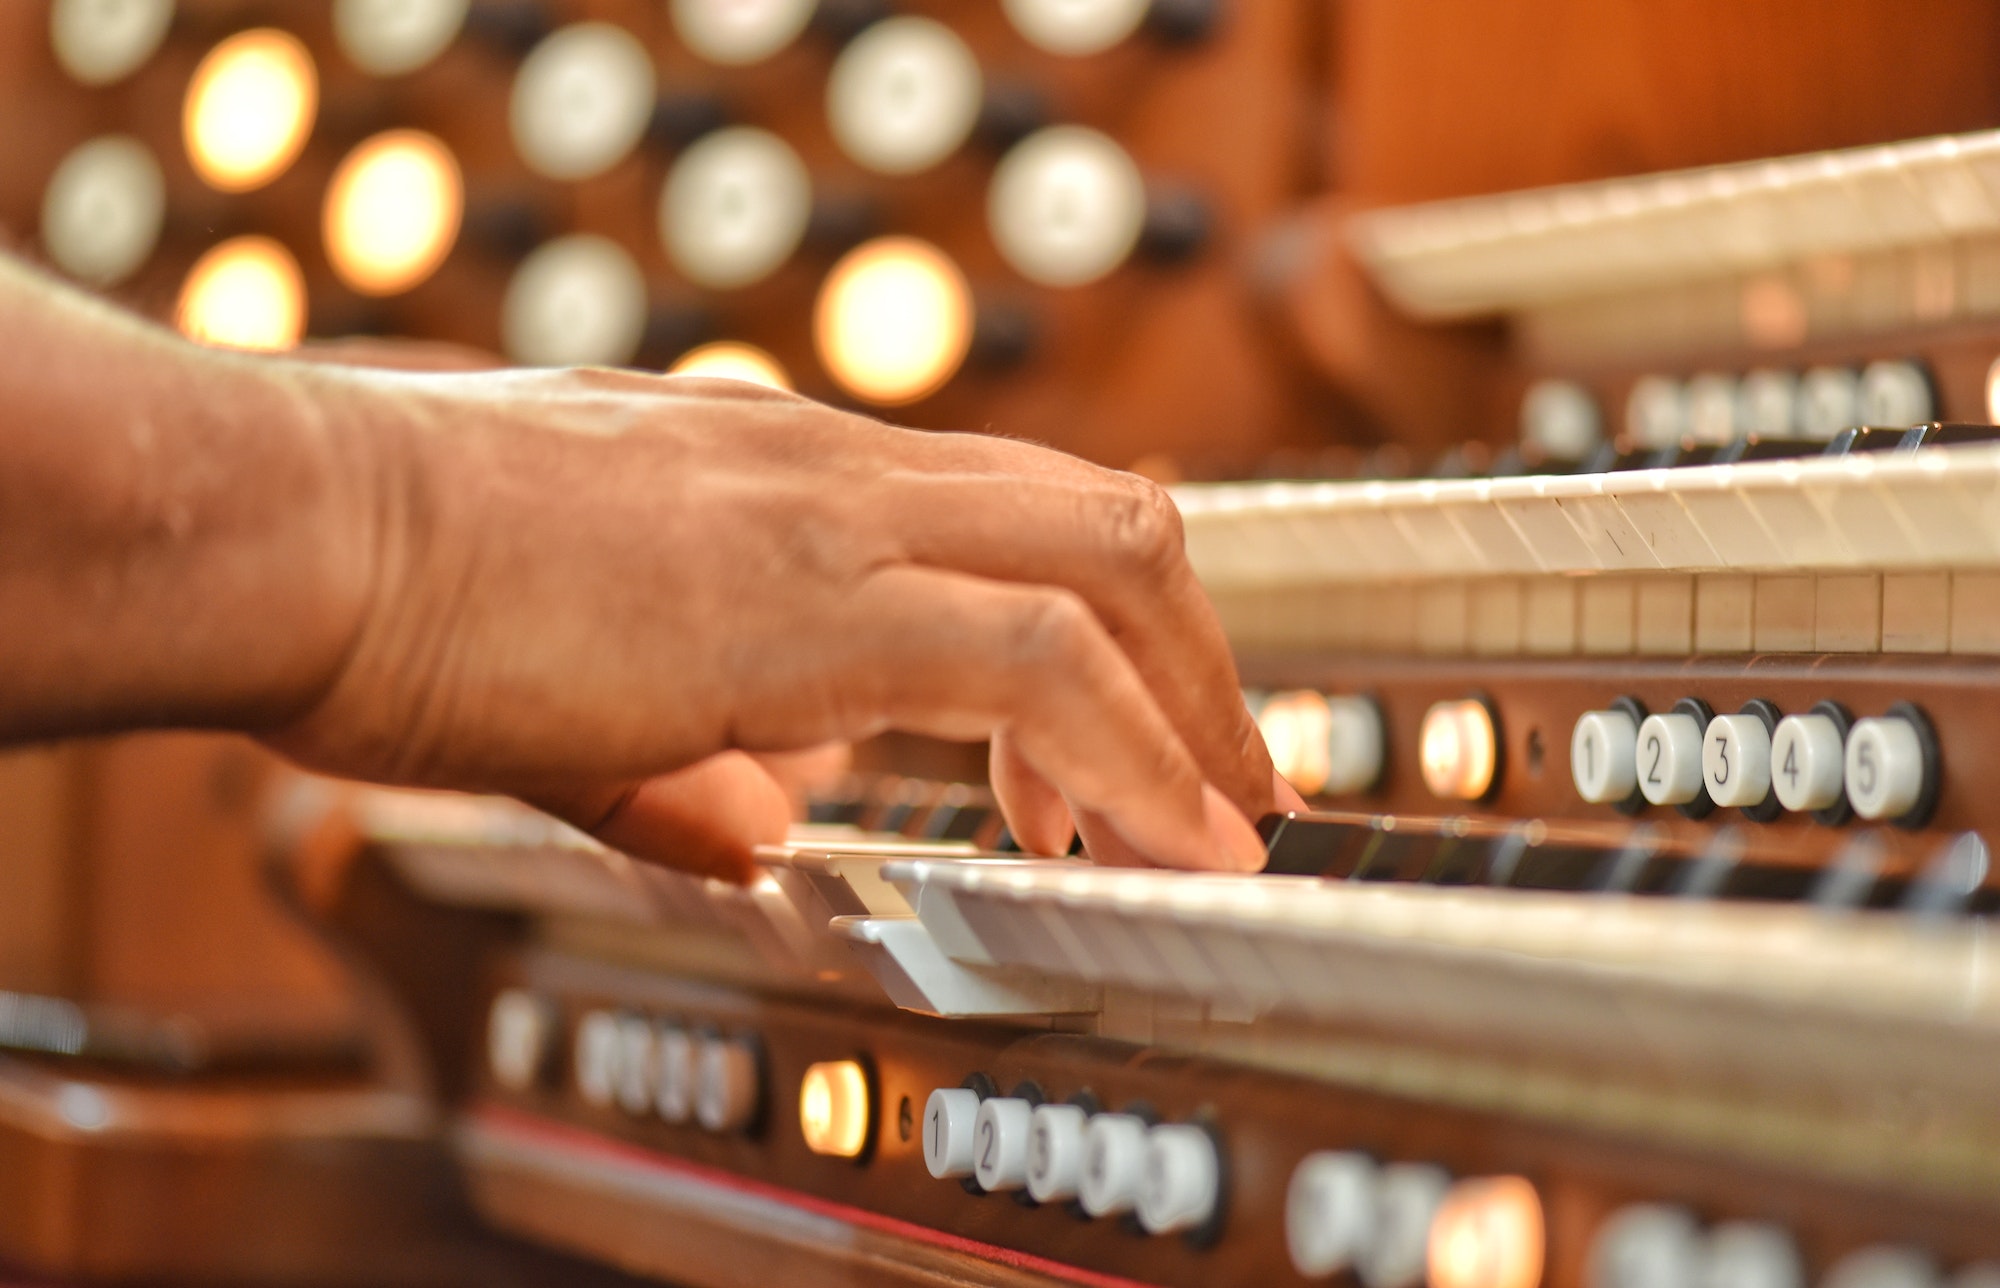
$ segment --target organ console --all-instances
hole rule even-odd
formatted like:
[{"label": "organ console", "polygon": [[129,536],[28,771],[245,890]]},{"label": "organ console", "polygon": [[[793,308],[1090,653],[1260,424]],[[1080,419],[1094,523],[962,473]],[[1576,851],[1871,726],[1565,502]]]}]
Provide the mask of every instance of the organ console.
[{"label": "organ console", "polygon": [[1991,1288],[2000,1272],[2000,1120],[1989,1085],[2000,1007],[1988,965],[2000,677],[2000,25],[1984,4],[1551,0],[1511,8],[1377,0],[1005,0],[997,5],[837,0],[53,0],[0,14],[0,221],[24,252],[207,343],[275,351],[350,330],[454,342],[520,365],[603,364],[754,380],[909,422],[1028,435],[1172,482],[1190,556],[1237,653],[1249,710],[1306,809],[1262,819],[1267,870],[1228,876],[1093,867],[1086,855],[1021,855],[966,750],[893,737],[867,747],[742,887],[647,867],[513,802],[330,784],[237,745],[177,736],[24,753],[0,764],[11,899],[0,919],[0,1263],[72,1279],[856,1281],[927,1285],[1330,1283],[1405,1288]]}]

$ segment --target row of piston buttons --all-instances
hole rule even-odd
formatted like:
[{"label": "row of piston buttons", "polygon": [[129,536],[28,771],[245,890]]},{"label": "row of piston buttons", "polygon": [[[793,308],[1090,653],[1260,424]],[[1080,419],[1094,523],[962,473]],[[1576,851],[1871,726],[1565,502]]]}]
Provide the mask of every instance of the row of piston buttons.
[{"label": "row of piston buttons", "polygon": [[1381,1163],[1363,1152],[1323,1150],[1308,1155],[1295,1168],[1288,1187],[1285,1214],[1286,1241],[1291,1262],[1301,1276],[1318,1279],[1349,1272],[1366,1288],[1537,1288],[1542,1277],[1546,1246],[1542,1201],[1533,1183],[1520,1176],[1488,1176],[1456,1180],[1440,1165],[1411,1162]]},{"label": "row of piston buttons", "polygon": [[[761,1060],[757,1044],[749,1038],[696,1029],[630,1012],[597,1009],[584,1012],[576,1026],[572,1056],[574,1085],[581,1099],[596,1108],[616,1107],[634,1116],[657,1116],[672,1124],[692,1122],[713,1133],[747,1131],[757,1126],[763,1101]],[[490,1059],[497,1082],[521,1090],[538,1079],[521,1036],[527,1024],[546,1022],[553,1033],[553,1009],[541,1000],[512,990],[496,998],[489,1028]],[[530,1006],[540,1010],[546,1021],[527,1021]]]},{"label": "row of piston buttons", "polygon": [[1088,1216],[1100,1218],[1135,1212],[1144,1230],[1159,1235],[1210,1227],[1219,1210],[1223,1188],[1223,1165],[1215,1137],[1203,1126],[1184,1123],[1153,1124],[1137,1113],[1094,1113],[1073,1103],[1037,1103],[1028,1096],[984,1096],[971,1087],[936,1088],[927,1099],[922,1127],[923,1156],[929,1173],[936,1179],[968,1178],[986,1192],[1024,1191],[1039,1204],[1075,1200]]},{"label": "row of piston buttons", "polygon": [[1576,790],[1585,801],[1636,809],[1645,804],[1675,807],[1694,818],[1717,806],[1738,808],[1764,822],[1786,811],[1809,813],[1826,824],[1844,823],[1851,812],[1867,820],[1919,825],[1928,819],[1938,788],[1938,751],[1933,727],[1920,708],[1899,702],[1884,715],[1854,719],[1837,703],[1821,702],[1809,711],[1783,716],[1772,703],[1754,699],[1735,714],[1715,714],[1698,698],[1683,698],[1669,711],[1649,714],[1635,699],[1621,697],[1607,709],[1588,711],[1575,723],[1571,743],[1571,769]]},{"label": "row of piston buttons", "polygon": [[[1763,1221],[1723,1221],[1706,1230],[1692,1213],[1671,1204],[1641,1203],[1618,1209],[1599,1228],[1592,1240],[1586,1272],[1586,1288],[1702,1288],[1706,1285],[1727,1285],[1731,1288],[1806,1288],[1806,1269],[1798,1248],[1783,1228]],[[2000,1265],[1982,1262],[1966,1266],[1947,1278],[1928,1255],[1912,1247],[1877,1244],[1858,1248],[1833,1263],[1819,1279],[1819,1288],[2000,1288]]]}]

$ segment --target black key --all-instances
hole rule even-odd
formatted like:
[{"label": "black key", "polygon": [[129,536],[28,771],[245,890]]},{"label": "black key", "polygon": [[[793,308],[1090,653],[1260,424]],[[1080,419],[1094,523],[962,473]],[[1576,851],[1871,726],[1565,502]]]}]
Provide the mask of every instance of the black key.
[{"label": "black key", "polygon": [[978,804],[941,805],[926,822],[924,839],[943,841],[972,841],[991,819],[994,811],[989,807]]},{"label": "black key", "polygon": [[1352,873],[1362,844],[1372,835],[1372,829],[1357,820],[1300,813],[1275,813],[1264,816],[1256,825],[1267,846],[1267,874],[1302,875],[1345,878]]},{"label": "black key", "polygon": [[1895,450],[1901,446],[1908,429],[1901,427],[1860,426],[1842,430],[1826,446],[1823,454],[1831,456]]},{"label": "black key", "polygon": [[1912,451],[1922,447],[1929,447],[1984,443],[2000,441],[2000,426],[1985,424],[1950,422],[1934,422],[1911,427],[1905,431],[1899,450]]},{"label": "black key", "polygon": [[1824,454],[1827,445],[1821,440],[1798,438],[1761,436],[1752,434],[1739,437],[1718,451],[1712,463],[1725,464],[1749,461],[1805,458]]}]

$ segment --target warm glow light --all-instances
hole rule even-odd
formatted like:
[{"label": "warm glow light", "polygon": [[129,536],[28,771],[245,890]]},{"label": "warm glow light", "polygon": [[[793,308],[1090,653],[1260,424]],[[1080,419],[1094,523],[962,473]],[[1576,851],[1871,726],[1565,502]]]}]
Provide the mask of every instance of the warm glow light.
[{"label": "warm glow light", "polygon": [[1421,729],[1419,756],[1422,775],[1431,793],[1443,798],[1477,800],[1491,789],[1497,769],[1498,737],[1490,710],[1476,699],[1436,703],[1426,714]]},{"label": "warm glow light", "polygon": [[330,263],[344,282],[363,295],[387,295],[407,290],[434,273],[455,242],[462,211],[462,189],[459,168],[448,148],[433,136],[413,129],[381,133],[361,143],[342,161],[329,186],[323,213],[323,234]]},{"label": "warm glow light", "polygon": [[1537,1288],[1542,1276],[1545,1245],[1542,1208],[1533,1184],[1520,1177],[1493,1177],[1459,1182],[1450,1189],[1432,1220],[1427,1245],[1428,1284],[1433,1288]]},{"label": "warm glow light", "polygon": [[305,288],[299,264],[281,244],[265,237],[238,237],[214,247],[196,262],[184,282],[177,307],[176,324],[183,335],[200,343],[251,350],[280,350],[294,347],[303,332],[305,311]]},{"label": "warm glow light", "polygon": [[775,357],[757,346],[735,341],[719,341],[700,346],[685,353],[673,365],[666,374],[732,379],[788,391],[794,388],[785,370]]},{"label": "warm glow light", "polygon": [[1323,790],[1330,770],[1331,711],[1325,698],[1318,693],[1302,692],[1274,694],[1258,714],[1257,721],[1276,769],[1300,793],[1310,795]]},{"label": "warm glow light", "polygon": [[245,192],[277,178],[296,158],[312,128],[317,102],[317,79],[313,62],[305,46],[289,33],[269,28],[243,32],[217,45],[199,64],[188,87],[183,114],[184,142],[195,170],[208,185],[224,192]]},{"label": "warm glow light", "polygon": [[815,311],[814,336],[822,363],[843,389],[878,406],[914,402],[941,387],[961,365],[971,344],[973,319],[969,285],[953,261],[932,244],[909,237],[884,237],[859,246],[838,262],[821,287]]},{"label": "warm glow light", "polygon": [[818,1154],[847,1158],[857,1158],[866,1147],[870,1126],[870,1097],[866,1073],[857,1061],[847,1060],[816,1063],[808,1067],[802,1078],[799,1105],[801,1131],[808,1148]]}]

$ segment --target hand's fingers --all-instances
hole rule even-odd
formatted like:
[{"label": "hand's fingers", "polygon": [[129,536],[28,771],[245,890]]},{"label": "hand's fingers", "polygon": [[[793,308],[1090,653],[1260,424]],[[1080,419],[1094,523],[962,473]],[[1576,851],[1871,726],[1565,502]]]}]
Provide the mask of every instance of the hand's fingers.
[{"label": "hand's fingers", "polygon": [[631,784],[599,787],[539,798],[532,803],[595,835],[601,841],[632,856],[694,874],[745,883],[754,875],[753,848],[783,842],[792,817],[786,791],[754,760],[742,752],[725,752],[673,773]]},{"label": "hand's fingers", "polygon": [[1302,795],[1273,768],[1272,774],[1274,803],[1273,810],[1280,813],[1295,812],[1307,812],[1310,808]]},{"label": "hand's fingers", "polygon": [[1086,599],[1133,661],[1207,777],[1252,817],[1272,809],[1271,763],[1254,721],[1243,702],[1237,672],[1221,625],[1185,556],[1180,516],[1163,490],[1143,480],[1089,467],[1093,475],[1028,477],[998,490],[986,479],[956,475],[914,476],[896,491],[905,554],[914,561],[1000,580],[1067,587]]},{"label": "hand's fingers", "polygon": [[795,752],[753,753],[753,758],[788,795],[796,805],[802,804],[814,792],[830,787],[850,770],[852,763],[852,746],[845,742],[831,742],[818,747]]},{"label": "hand's fingers", "polygon": [[1076,828],[1062,795],[1016,751],[1006,730],[994,734],[989,751],[989,779],[1011,833],[1021,849],[1029,854],[1060,855],[1067,852]]},{"label": "hand's fingers", "polygon": [[1077,808],[1100,811],[1118,834],[1154,863],[1190,868],[1261,866],[1263,851],[1251,826],[1231,809],[1216,817],[1207,805],[1202,774],[1131,663],[1081,598],[1060,589],[1014,585],[938,570],[893,565],[872,574],[852,601],[853,620],[823,651],[850,735],[888,726],[944,738],[978,738],[1004,732],[1010,745]]}]

